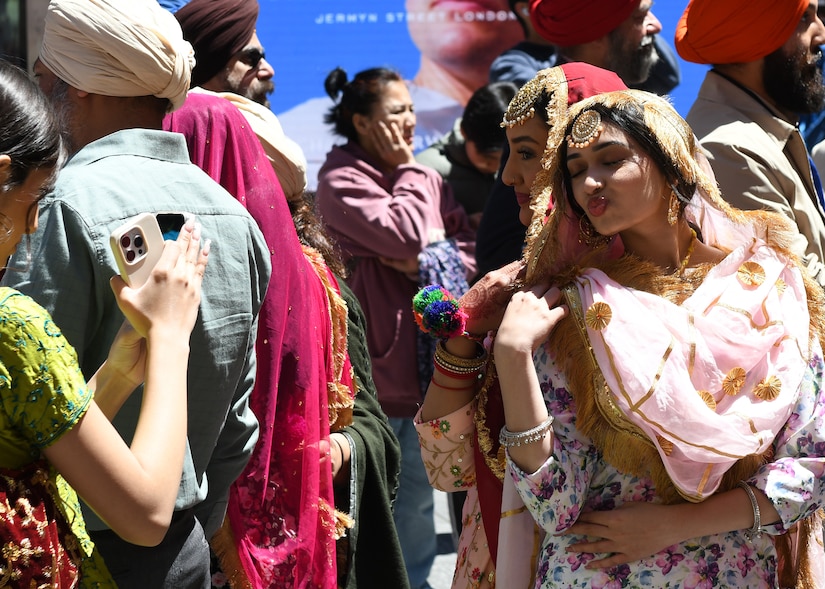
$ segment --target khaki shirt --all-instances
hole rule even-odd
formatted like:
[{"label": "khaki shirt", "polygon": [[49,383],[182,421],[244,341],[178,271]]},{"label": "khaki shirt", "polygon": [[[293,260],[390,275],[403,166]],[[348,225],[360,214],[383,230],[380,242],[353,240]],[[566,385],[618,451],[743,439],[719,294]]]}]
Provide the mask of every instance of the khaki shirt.
[{"label": "khaki shirt", "polygon": [[708,155],[723,197],[733,206],[746,210],[772,210],[783,214],[794,221],[801,235],[793,247],[812,277],[825,286],[825,214],[818,202],[805,144],[797,128],[769,106],[720,75],[710,70],[706,76],[696,99],[687,116],[688,121]]}]

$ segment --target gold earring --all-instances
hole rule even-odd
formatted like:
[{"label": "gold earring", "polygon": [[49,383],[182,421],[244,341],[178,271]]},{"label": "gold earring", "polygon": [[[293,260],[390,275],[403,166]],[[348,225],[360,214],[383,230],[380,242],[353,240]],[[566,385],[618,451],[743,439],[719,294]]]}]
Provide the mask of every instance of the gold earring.
[{"label": "gold earring", "polygon": [[668,209],[667,218],[668,223],[672,226],[675,226],[678,220],[679,216],[679,199],[676,197],[675,192],[672,191],[670,197],[669,205]]},{"label": "gold earring", "polygon": [[0,244],[7,242],[11,237],[14,231],[14,224],[11,218],[4,214],[5,213],[0,213]]},{"label": "gold earring", "polygon": [[608,242],[612,236],[607,236],[599,234],[586,215],[581,215],[579,222],[579,235],[578,242],[591,247],[598,247]]}]

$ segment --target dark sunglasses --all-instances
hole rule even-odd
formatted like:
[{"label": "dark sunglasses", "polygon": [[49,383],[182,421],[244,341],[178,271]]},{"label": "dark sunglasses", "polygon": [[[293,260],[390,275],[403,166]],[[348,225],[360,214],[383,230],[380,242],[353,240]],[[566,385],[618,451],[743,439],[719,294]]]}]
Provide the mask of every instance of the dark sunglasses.
[{"label": "dark sunglasses", "polygon": [[252,69],[256,68],[265,57],[265,52],[255,48],[250,48],[239,51],[237,59],[247,65]]}]

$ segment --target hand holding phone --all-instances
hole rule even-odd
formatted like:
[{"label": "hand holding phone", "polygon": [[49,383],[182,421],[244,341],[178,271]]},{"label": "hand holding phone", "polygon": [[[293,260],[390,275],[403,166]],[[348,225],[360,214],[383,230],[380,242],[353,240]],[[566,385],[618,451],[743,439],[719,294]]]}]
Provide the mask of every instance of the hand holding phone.
[{"label": "hand holding phone", "polygon": [[137,287],[145,283],[162,254],[164,247],[164,241],[156,216],[149,213],[143,213],[132,218],[112,232],[110,238],[110,244],[120,273],[124,281],[131,287]]}]

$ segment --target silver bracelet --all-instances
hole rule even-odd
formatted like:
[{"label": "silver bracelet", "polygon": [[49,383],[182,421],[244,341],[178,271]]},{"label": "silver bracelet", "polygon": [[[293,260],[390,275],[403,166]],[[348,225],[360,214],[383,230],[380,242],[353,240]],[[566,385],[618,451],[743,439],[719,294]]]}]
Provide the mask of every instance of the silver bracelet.
[{"label": "silver bracelet", "polygon": [[755,538],[760,538],[762,534],[763,530],[761,523],[761,513],[755,493],[749,484],[744,481],[739,481],[738,486],[745,490],[750,500],[753,512],[753,526],[749,529],[744,531],[744,535],[747,541],[751,541]]},{"label": "silver bracelet", "polygon": [[507,448],[524,445],[537,442],[545,438],[547,434],[551,429],[554,418],[551,414],[547,419],[540,424],[523,432],[510,432],[505,425],[500,431],[499,440],[501,446]]}]

